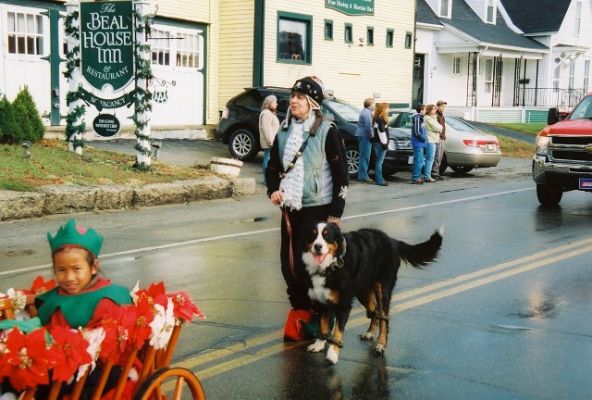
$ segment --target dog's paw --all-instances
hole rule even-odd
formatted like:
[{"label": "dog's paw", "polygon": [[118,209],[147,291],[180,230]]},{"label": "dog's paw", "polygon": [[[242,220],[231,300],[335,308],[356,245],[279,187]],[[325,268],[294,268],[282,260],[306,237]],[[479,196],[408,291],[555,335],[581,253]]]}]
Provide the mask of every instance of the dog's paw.
[{"label": "dog's paw", "polygon": [[326,356],[326,359],[330,364],[335,365],[338,361],[339,355],[337,351],[335,350],[334,346],[329,346]]},{"label": "dog's paw", "polygon": [[316,339],[314,343],[308,346],[307,351],[315,353],[323,351],[326,343],[326,340]]},{"label": "dog's paw", "polygon": [[364,334],[360,335],[360,340],[365,341],[372,341],[374,339],[374,335],[370,332],[365,332]]},{"label": "dog's paw", "polygon": [[375,350],[379,355],[383,355],[386,350],[386,346],[380,343],[376,345]]}]

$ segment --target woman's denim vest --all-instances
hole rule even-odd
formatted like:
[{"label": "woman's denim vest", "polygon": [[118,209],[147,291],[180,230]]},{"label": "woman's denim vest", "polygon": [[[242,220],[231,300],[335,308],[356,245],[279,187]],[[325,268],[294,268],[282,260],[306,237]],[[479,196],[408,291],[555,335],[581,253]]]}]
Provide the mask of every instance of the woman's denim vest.
[{"label": "woman's denim vest", "polygon": [[[302,155],[304,166],[304,182],[302,203],[303,207],[310,207],[331,204],[333,195],[333,184],[331,172],[329,165],[326,159],[325,149],[325,145],[328,132],[333,123],[328,120],[323,120],[315,135],[311,136],[308,140],[307,146]],[[277,137],[280,161],[283,160],[284,150],[289,136],[293,128],[292,122],[287,130],[280,130]],[[305,130],[304,135],[305,140],[309,136],[309,132]]]}]

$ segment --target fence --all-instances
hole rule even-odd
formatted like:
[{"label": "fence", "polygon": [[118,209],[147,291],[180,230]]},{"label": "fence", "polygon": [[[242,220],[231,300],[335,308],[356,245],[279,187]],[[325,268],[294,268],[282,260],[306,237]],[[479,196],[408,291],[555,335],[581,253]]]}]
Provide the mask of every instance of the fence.
[{"label": "fence", "polygon": [[517,97],[514,102],[514,106],[553,107],[559,107],[572,108],[581,100],[585,93],[585,89],[571,89],[549,88],[519,88]]}]

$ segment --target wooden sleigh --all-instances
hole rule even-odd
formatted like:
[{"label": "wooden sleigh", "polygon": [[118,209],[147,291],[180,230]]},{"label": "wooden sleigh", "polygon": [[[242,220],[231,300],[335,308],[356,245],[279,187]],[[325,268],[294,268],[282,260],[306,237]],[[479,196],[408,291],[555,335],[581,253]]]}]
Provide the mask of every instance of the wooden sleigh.
[{"label": "wooden sleigh", "polygon": [[[127,382],[129,373],[138,358],[142,365],[138,373],[138,379],[135,385],[133,396],[133,400],[158,400],[171,399],[178,400],[183,399],[206,400],[205,394],[202,386],[197,376],[190,370],[170,365],[171,359],[180,335],[182,324],[177,324],[173,329],[171,336],[165,348],[157,350],[147,342],[139,349],[132,350],[125,354],[120,377],[115,385],[113,399],[117,400],[121,399]],[[114,365],[111,358],[105,362],[97,361],[101,374],[91,396],[91,400],[100,400],[104,394],[109,375]],[[15,315],[14,308],[9,298],[0,298],[0,319],[14,319]],[[80,399],[91,368],[87,368],[86,373],[76,381],[69,398],[73,400]],[[55,382],[50,383],[49,395],[44,394],[48,400],[59,400],[63,382]],[[46,400],[36,397],[37,387],[30,387],[17,394],[20,400]],[[37,314],[33,306],[28,306],[28,313],[33,316]],[[27,303],[31,303],[28,299]]]}]

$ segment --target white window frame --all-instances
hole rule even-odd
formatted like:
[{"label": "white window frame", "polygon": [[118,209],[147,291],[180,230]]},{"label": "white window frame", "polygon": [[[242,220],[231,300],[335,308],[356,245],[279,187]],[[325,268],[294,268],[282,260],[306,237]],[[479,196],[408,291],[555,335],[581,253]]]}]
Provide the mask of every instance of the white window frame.
[{"label": "white window frame", "polygon": [[[39,8],[12,6],[6,6],[0,9],[0,23],[2,39],[0,41],[5,43],[6,56],[11,58],[33,60],[41,59],[49,54],[50,38],[49,19],[45,16],[41,14],[44,10]],[[11,36],[15,37],[14,41],[15,51],[11,53]],[[15,23],[9,24],[9,16],[13,16]],[[24,46],[24,52],[19,52],[21,45]],[[22,18],[22,26],[17,22]],[[21,37],[23,41],[19,43]],[[32,52],[28,49],[32,48]]]},{"label": "white window frame", "polygon": [[586,93],[587,93],[589,89],[590,75],[590,69],[591,61],[589,60],[585,60],[584,63],[584,71],[583,88]]},{"label": "white window frame", "polygon": [[[442,18],[451,18],[451,16],[452,0],[439,0],[438,5],[438,15]],[[443,7],[443,2],[445,5],[445,7]]]},{"label": "white window frame", "polygon": [[582,6],[582,2],[581,0],[577,0],[575,3],[574,29],[573,34],[576,36],[580,36],[581,32],[581,22]]},{"label": "white window frame", "polygon": [[175,48],[175,58],[173,63],[176,68],[183,69],[190,69],[199,70],[203,69],[203,35],[201,35],[199,31],[178,30],[175,36],[177,39],[174,40],[176,45]]},{"label": "white window frame", "polygon": [[452,76],[457,77],[459,77],[461,73],[461,58],[459,57],[453,57],[452,68]]},{"label": "white window frame", "polygon": [[568,89],[570,90],[574,89],[575,81],[575,60],[570,61],[569,74]]},{"label": "white window frame", "polygon": [[494,60],[491,58],[485,60],[484,71],[484,75],[485,93],[492,93],[493,88],[494,68]]},{"label": "white window frame", "polygon": [[[491,24],[495,24],[496,22],[496,13],[497,15],[496,1],[494,0],[486,0],[485,3],[485,13],[484,18],[485,22]],[[489,12],[491,9],[491,20],[489,17]]]},{"label": "white window frame", "polygon": [[172,59],[171,56],[172,50],[171,39],[172,35],[170,31],[171,30],[152,27],[151,32],[151,37],[149,41],[152,55],[151,60],[152,65],[157,65],[165,67],[171,66]]}]

